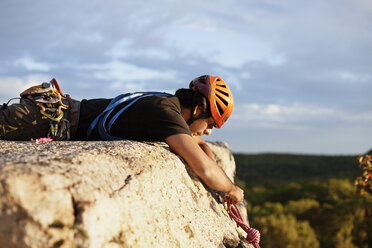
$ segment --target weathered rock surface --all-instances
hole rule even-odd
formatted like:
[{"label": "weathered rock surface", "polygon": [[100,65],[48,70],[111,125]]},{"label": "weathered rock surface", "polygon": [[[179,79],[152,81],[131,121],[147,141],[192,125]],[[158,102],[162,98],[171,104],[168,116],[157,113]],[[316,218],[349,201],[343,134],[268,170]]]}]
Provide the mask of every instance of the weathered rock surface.
[{"label": "weathered rock surface", "polygon": [[[131,141],[103,142],[55,142],[36,144],[24,142],[0,141],[0,247],[147,247],[252,247],[242,240],[245,234],[229,217],[224,207],[210,189],[202,183],[182,160],[164,145],[142,143]],[[211,147],[218,163],[232,179],[235,172],[235,162],[229,149],[222,143],[212,143]]]}]

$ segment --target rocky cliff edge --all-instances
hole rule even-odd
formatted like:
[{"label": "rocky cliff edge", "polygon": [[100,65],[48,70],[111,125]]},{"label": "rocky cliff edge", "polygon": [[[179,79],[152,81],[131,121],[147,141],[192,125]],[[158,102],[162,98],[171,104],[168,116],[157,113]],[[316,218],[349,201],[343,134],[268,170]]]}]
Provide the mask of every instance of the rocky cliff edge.
[{"label": "rocky cliff edge", "polygon": [[[0,247],[122,247],[188,247],[253,247],[244,241],[245,234],[227,214],[224,204],[219,201],[215,193],[202,183],[180,157],[171,152],[166,145],[128,141],[102,142],[55,142],[36,144],[29,142],[0,141]],[[225,143],[209,143],[219,165],[224,169],[230,178],[234,178],[235,168],[234,158]],[[241,208],[245,215],[247,209]]]}]

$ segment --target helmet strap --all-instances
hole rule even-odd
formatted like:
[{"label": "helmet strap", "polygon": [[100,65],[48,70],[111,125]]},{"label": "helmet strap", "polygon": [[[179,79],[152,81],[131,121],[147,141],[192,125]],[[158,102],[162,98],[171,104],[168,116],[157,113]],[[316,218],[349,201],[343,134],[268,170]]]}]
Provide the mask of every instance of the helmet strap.
[{"label": "helmet strap", "polygon": [[190,126],[195,120],[195,119],[192,115],[187,122],[188,125]]},{"label": "helmet strap", "polygon": [[203,119],[208,118],[205,114],[200,114],[200,115],[196,117],[192,116],[191,116],[187,122],[187,123],[189,126],[195,121],[199,119]]}]

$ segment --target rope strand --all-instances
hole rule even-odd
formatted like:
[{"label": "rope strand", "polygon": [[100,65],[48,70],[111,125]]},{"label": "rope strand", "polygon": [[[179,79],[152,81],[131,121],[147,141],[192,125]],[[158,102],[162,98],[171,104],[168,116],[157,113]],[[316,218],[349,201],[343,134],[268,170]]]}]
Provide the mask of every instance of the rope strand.
[{"label": "rope strand", "polygon": [[250,227],[244,223],[243,219],[236,205],[232,200],[233,199],[229,198],[227,200],[227,210],[230,217],[236,222],[238,226],[242,228],[247,234],[246,240],[250,243],[256,248],[260,248],[259,244],[260,240],[260,233],[259,231],[255,229]]}]

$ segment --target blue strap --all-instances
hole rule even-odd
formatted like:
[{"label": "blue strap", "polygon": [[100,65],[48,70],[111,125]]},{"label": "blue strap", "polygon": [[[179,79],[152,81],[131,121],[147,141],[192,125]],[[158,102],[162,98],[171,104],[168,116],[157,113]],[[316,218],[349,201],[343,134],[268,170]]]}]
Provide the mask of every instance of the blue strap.
[{"label": "blue strap", "polygon": [[[110,131],[112,126],[116,120],[125,110],[131,106],[137,101],[142,98],[149,96],[170,96],[172,95],[164,92],[137,92],[133,93],[122,94],[114,98],[109,104],[104,111],[95,118],[90,125],[87,131],[87,136],[89,140],[92,132],[98,123],[98,130],[100,137],[104,140],[125,140],[125,137],[116,137],[111,135]],[[111,119],[108,124],[107,129],[106,128],[106,123],[109,116],[115,108],[119,105],[124,102],[128,102],[128,104],[117,112]]]},{"label": "blue strap", "polygon": [[118,96],[111,100],[111,101],[104,111],[95,118],[90,125],[87,131],[87,135],[88,139],[89,139],[93,130],[101,118],[102,117],[104,117],[105,113],[109,112],[109,115],[115,107],[121,103],[127,100],[129,100],[130,97],[134,95],[134,92],[133,94],[127,93],[129,94],[122,94]]}]

